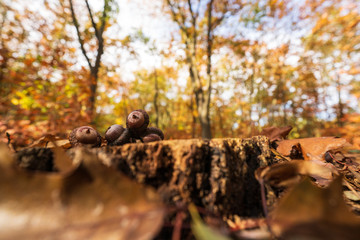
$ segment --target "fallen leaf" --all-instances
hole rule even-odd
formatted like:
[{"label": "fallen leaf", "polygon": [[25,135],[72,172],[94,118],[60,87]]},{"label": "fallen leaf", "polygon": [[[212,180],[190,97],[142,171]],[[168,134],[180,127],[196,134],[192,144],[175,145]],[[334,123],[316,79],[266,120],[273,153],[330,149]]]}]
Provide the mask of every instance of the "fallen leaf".
[{"label": "fallen leaf", "polygon": [[67,149],[71,148],[71,144],[69,140],[67,139],[60,139],[55,141],[47,143],[47,148],[51,148],[60,147],[66,149]]},{"label": "fallen leaf", "polygon": [[289,133],[292,129],[292,127],[290,126],[286,126],[284,127],[272,127],[264,128],[260,134],[260,135],[264,135],[268,137],[271,140],[269,141],[281,140],[286,138]]},{"label": "fallen leaf", "polygon": [[339,149],[343,147],[346,143],[346,139],[341,138],[329,137],[320,137],[316,138],[307,138],[299,139],[285,140],[278,142],[278,146],[276,150],[281,154],[286,155],[284,156],[289,156],[294,145],[300,144],[303,154],[304,160],[323,160],[324,156],[327,151]]},{"label": "fallen leaf", "polygon": [[269,240],[273,239],[271,235],[271,234],[267,228],[256,228],[258,229],[246,230],[240,231],[234,234],[240,239],[244,239],[251,240],[251,239],[258,240],[264,240],[268,239]]},{"label": "fallen leaf", "polygon": [[67,149],[71,147],[71,145],[68,139],[62,139],[54,135],[50,134],[47,134],[37,140],[29,146],[28,147],[28,148],[39,147],[52,148],[57,147],[61,147]]},{"label": "fallen leaf", "polygon": [[360,192],[357,191],[355,194],[353,191],[344,191],[344,193],[345,197],[353,201],[360,201]]},{"label": "fallen leaf", "polygon": [[82,160],[78,158],[77,160],[79,160],[77,162],[73,161],[69,156],[62,148],[58,147],[52,149],[53,155],[53,163],[55,167],[56,170],[60,172],[64,174],[65,174],[68,172],[70,172],[80,164]]},{"label": "fallen leaf", "polygon": [[314,178],[318,181],[321,181],[322,185],[326,185],[324,180],[329,181],[333,179],[333,175],[338,175],[337,170],[330,164],[325,164],[321,162],[313,161],[293,160],[289,162],[280,163],[269,166],[262,168],[256,169],[255,175],[258,180],[268,184],[272,186],[279,187],[287,187],[299,182],[301,178],[300,174],[310,176]]},{"label": "fallen leaf", "polygon": [[356,179],[359,181],[360,181],[360,174],[353,168],[355,167],[349,166],[348,167],[348,168]]},{"label": "fallen leaf", "polygon": [[342,176],[338,176],[327,188],[321,188],[313,184],[308,177],[295,186],[280,199],[277,206],[270,214],[270,223],[272,230],[277,236],[287,239],[359,239],[360,235],[360,218],[349,211],[344,200],[342,192]]},{"label": "fallen leaf", "polygon": [[[10,155],[6,149],[0,148],[0,155],[0,212],[0,239],[117,239],[152,239],[161,227],[164,214],[164,209],[159,197],[154,191],[130,180],[114,169],[105,166],[92,154],[85,149],[76,149],[75,160],[79,164],[72,169],[64,168],[68,171],[44,173],[46,172],[31,172],[15,167]],[[65,156],[58,154],[60,159]]]},{"label": "fallen leaf", "polygon": [[233,220],[228,219],[227,222],[228,225],[231,230],[232,231],[236,231],[249,229],[253,229],[262,227],[266,227],[266,222],[265,218],[242,218],[237,215],[235,215]]}]

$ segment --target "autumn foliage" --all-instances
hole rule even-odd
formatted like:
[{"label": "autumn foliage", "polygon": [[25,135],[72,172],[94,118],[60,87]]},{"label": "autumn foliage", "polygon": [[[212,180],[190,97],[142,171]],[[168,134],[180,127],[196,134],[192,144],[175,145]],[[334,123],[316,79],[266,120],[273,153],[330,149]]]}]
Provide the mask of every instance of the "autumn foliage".
[{"label": "autumn foliage", "polygon": [[266,126],[283,126],[290,125],[294,127],[291,138],[333,135],[342,136],[356,145],[360,145],[359,119],[360,69],[359,61],[360,27],[359,2],[342,0],[312,1],[277,0],[235,1],[212,0],[208,1],[131,1],[134,12],[140,12],[144,18],[152,20],[162,19],[161,29],[138,29],[128,32],[122,30],[125,23],[120,21],[122,4],[130,4],[107,0],[95,4],[90,1],[46,1],[33,4],[23,0],[3,0],[0,7],[0,140],[8,143],[8,136],[15,145],[26,146],[45,134],[54,134],[64,138],[74,128],[83,125],[90,125],[97,128],[102,135],[111,124],[125,124],[124,119],[133,109],[144,109],[150,113],[150,125],[163,129],[167,139],[206,137],[238,137],[258,134]]}]

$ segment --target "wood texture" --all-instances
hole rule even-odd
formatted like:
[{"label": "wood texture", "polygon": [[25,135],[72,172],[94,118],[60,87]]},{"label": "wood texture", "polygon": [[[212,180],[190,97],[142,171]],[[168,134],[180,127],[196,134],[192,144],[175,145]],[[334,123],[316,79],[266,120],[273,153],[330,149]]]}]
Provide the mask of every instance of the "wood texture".
[{"label": "wood texture", "polygon": [[234,215],[245,216],[260,216],[263,212],[261,202],[260,186],[254,176],[254,171],[259,167],[266,166],[272,163],[272,155],[267,137],[258,136],[247,139],[214,139],[210,141],[194,139],[190,140],[178,140],[164,141],[145,144],[140,143],[134,144],[129,144],[119,147],[108,147],[101,150],[93,150],[105,164],[117,167],[120,171],[139,182],[150,185],[156,188],[162,196],[165,202],[171,204],[186,204],[191,202],[203,207],[212,212],[226,216]]},{"label": "wood texture", "polygon": [[[110,167],[114,167],[126,175],[140,183],[153,186],[161,195],[165,203],[170,205],[185,206],[189,203],[193,203],[211,212],[227,217],[237,215],[245,217],[261,216],[263,212],[261,202],[260,187],[253,173],[257,168],[272,164],[272,154],[269,141],[265,136],[257,136],[249,139],[214,139],[210,141],[197,139],[185,140],[171,140],[148,143],[134,143],[121,146],[96,148],[85,150],[96,154],[99,160]],[[33,149],[18,153],[18,162],[22,167],[31,166],[31,170],[53,171],[53,169],[41,169],[42,166],[53,166],[49,159],[49,151],[42,148]],[[69,149],[68,153],[72,156],[78,149]],[[45,163],[39,163],[35,164],[30,161],[47,161]],[[41,153],[46,153],[42,160]],[[34,169],[33,165],[41,167]]]}]

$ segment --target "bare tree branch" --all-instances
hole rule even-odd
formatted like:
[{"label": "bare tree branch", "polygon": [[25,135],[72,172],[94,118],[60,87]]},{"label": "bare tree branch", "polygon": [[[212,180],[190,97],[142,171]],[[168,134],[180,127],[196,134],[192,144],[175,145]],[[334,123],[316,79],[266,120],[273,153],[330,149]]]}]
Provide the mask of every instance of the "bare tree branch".
[{"label": "bare tree branch", "polygon": [[90,6],[88,2],[88,0],[85,0],[86,5],[89,13],[91,22],[95,32],[96,36],[100,35],[99,34],[96,23],[95,23],[92,13]]},{"label": "bare tree branch", "polygon": [[188,0],[188,3],[189,9],[192,19],[193,22],[196,21],[195,15],[192,9],[192,7],[191,0]]},{"label": "bare tree branch", "polygon": [[107,15],[108,7],[109,7],[108,2],[107,0],[104,1],[104,5],[103,14],[101,20],[101,25],[98,34],[96,35],[98,40],[98,49],[95,64],[95,68],[99,69],[101,61],[101,57],[104,51],[104,44],[103,33],[105,28]]},{"label": "bare tree branch", "polygon": [[103,31],[104,33],[105,26],[107,15],[108,10],[109,6],[109,0],[105,0],[104,2],[104,6],[103,13],[101,20],[101,24],[99,32],[102,38]]},{"label": "bare tree branch", "polygon": [[188,0],[189,11],[190,11],[191,16],[192,20],[193,34],[194,53],[196,55],[197,36],[196,25],[197,27],[197,17],[198,13],[194,13],[192,9],[192,5],[191,0]]},{"label": "bare tree branch", "polygon": [[82,52],[91,70],[93,69],[93,67],[90,60],[84,47],[84,42],[81,36],[81,34],[79,28],[79,24],[77,20],[73,6],[72,0],[69,0],[71,12],[72,17],[74,25],[76,29],[77,34],[81,49]]},{"label": "bare tree branch", "polygon": [[[188,32],[183,22],[180,22],[175,11],[175,7],[171,2],[170,0],[167,0],[167,2],[170,8],[172,15],[173,19],[178,25],[183,32],[188,36]],[[177,8],[180,13],[180,10],[178,6]],[[183,18],[184,20],[184,17]]]},{"label": "bare tree branch", "polygon": [[[240,11],[242,6],[238,7],[240,8],[233,9],[228,11],[227,6],[225,6],[225,10],[223,12],[222,16],[216,19],[215,20],[212,24],[212,30],[214,29],[221,24],[222,21],[227,18],[234,15],[235,14],[239,11]],[[228,12],[229,14],[227,15],[226,13]]]},{"label": "bare tree branch", "polygon": [[198,0],[198,4],[195,14],[196,14],[195,17],[197,18],[199,15],[200,4],[201,0]]}]

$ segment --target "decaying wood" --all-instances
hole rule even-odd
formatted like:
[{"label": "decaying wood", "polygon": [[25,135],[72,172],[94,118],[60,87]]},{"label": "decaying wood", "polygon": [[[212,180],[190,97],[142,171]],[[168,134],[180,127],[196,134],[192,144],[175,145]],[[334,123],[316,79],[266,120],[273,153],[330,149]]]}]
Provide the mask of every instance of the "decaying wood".
[{"label": "decaying wood", "polygon": [[198,140],[176,140],[157,142],[145,144],[129,144],[119,147],[112,147],[104,148],[100,151],[94,150],[106,164],[117,167],[120,171],[142,183],[151,185],[158,189],[165,202],[173,204],[178,203],[187,203],[192,202],[199,206],[203,206],[210,211],[224,215],[257,216],[262,214],[260,187],[254,176],[254,171],[259,167],[271,164],[271,152],[268,137],[258,136],[247,139],[214,139],[210,141]]},{"label": "decaying wood", "polygon": [[[152,186],[157,189],[163,198],[164,202],[170,204],[186,204],[191,202],[212,212],[225,216],[231,216],[235,215],[253,217],[262,215],[260,187],[254,175],[254,171],[259,167],[266,166],[272,163],[272,155],[268,139],[264,136],[257,136],[249,139],[214,139],[210,141],[194,139],[190,140],[171,140],[148,143],[136,143],[115,147],[106,147],[86,150],[95,153],[102,162],[109,166],[115,167],[120,171],[139,182]],[[71,149],[70,153],[77,150]]]}]

